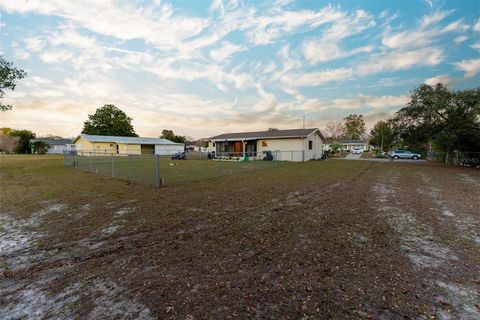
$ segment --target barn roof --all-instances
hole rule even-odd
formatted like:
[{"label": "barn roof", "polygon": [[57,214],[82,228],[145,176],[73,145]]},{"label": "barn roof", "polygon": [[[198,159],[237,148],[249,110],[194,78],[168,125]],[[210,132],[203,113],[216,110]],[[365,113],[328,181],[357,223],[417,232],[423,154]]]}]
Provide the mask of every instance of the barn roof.
[{"label": "barn roof", "polygon": [[88,141],[93,142],[103,142],[112,143],[127,144],[162,145],[184,145],[181,143],[176,143],[169,140],[160,138],[138,137],[111,136],[90,135],[84,134],[79,135],[74,141],[75,142],[81,138]]},{"label": "barn roof", "polygon": [[250,132],[228,133],[221,134],[208,139],[217,141],[224,140],[245,140],[268,139],[295,138],[304,138],[317,131],[324,140],[323,136],[318,128],[312,128],[308,129],[298,129],[276,130],[260,131]]}]

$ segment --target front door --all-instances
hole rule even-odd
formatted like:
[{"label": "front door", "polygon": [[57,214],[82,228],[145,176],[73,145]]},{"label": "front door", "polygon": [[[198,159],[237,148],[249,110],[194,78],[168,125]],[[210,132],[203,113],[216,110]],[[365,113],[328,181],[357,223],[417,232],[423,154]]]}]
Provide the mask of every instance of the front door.
[{"label": "front door", "polygon": [[235,142],[235,145],[234,150],[237,156],[239,156],[243,151],[243,143],[241,142]]}]

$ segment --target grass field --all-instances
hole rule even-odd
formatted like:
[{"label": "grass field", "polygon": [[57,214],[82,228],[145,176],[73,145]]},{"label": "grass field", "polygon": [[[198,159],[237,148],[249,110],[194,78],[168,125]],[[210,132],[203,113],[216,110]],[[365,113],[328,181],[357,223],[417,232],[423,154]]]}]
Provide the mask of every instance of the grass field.
[{"label": "grass field", "polygon": [[[226,161],[215,161],[203,159],[189,160],[173,160],[169,157],[159,157],[159,174],[164,184],[168,185],[181,184],[213,178],[223,177],[272,168],[291,164],[290,162],[268,161],[250,161],[246,162]],[[155,185],[156,173],[156,160],[154,156],[150,155],[145,155],[141,156],[95,156],[91,157],[85,156],[68,156],[64,165],[106,176],[114,176],[118,178]]]},{"label": "grass field", "polygon": [[480,172],[471,169],[428,164],[340,160],[318,161],[289,165],[180,184],[158,189],[143,183],[133,183],[62,166],[64,158],[45,156],[0,156],[0,316],[9,319],[119,318],[162,319],[290,318],[391,319],[480,319],[480,214],[478,207],[480,196]]}]

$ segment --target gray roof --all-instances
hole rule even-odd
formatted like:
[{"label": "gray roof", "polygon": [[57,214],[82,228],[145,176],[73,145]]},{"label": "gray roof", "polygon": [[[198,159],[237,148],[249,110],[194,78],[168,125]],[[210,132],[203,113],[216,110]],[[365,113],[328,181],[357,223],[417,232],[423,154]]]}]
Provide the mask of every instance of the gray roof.
[{"label": "gray roof", "polygon": [[319,133],[323,140],[324,138],[318,128],[312,128],[308,129],[299,129],[277,130],[260,131],[252,132],[228,133],[221,134],[208,139],[218,141],[223,140],[245,140],[268,139],[295,138],[305,137],[317,131],[320,132]]},{"label": "gray roof", "polygon": [[183,145],[183,143],[176,143],[166,139],[159,138],[137,137],[112,136],[89,135],[82,134],[73,141],[76,142],[80,138],[84,139],[91,142],[105,142],[127,144],[138,144],[159,145]]},{"label": "gray roof", "polygon": [[368,142],[365,140],[339,140],[338,143],[341,144],[365,144]]},{"label": "gray roof", "polygon": [[60,145],[72,144],[73,143],[72,139],[61,139],[43,138],[39,138],[35,139],[32,139],[31,142],[41,141],[48,144],[49,146]]}]

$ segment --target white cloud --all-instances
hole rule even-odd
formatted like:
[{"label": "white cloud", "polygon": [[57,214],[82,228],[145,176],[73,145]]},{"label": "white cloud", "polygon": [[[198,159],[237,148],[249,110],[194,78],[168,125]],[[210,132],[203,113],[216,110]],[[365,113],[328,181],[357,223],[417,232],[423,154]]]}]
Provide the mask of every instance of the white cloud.
[{"label": "white cloud", "polygon": [[331,61],[340,58],[352,56],[361,53],[365,53],[372,52],[375,48],[372,46],[364,46],[356,48],[351,50],[345,51],[341,50],[336,43],[330,43],[326,42],[319,40],[321,41],[308,41],[304,43],[302,49],[304,57],[312,64],[316,64],[322,62]]},{"label": "white cloud", "polygon": [[466,41],[467,39],[468,41],[468,37],[466,36],[462,36],[464,35],[460,36],[459,36],[454,39],[454,41],[456,44],[460,44]]},{"label": "white cloud", "polygon": [[45,52],[41,55],[41,59],[46,63],[63,63],[71,59],[75,56],[73,52],[65,50],[50,50]]},{"label": "white cloud", "polygon": [[123,40],[140,39],[164,49],[171,49],[176,47],[178,43],[199,34],[207,26],[207,19],[195,17],[175,16],[170,4],[150,5],[139,8],[134,6],[127,2],[121,4],[111,1],[61,1],[49,0],[39,1],[17,0],[3,0],[2,5],[3,9],[9,13],[16,12],[22,13],[33,12],[41,14],[58,16],[69,20],[93,32]]},{"label": "white cloud", "polygon": [[346,80],[352,77],[353,73],[351,69],[347,68],[340,68],[336,69],[313,72],[306,72],[284,75],[281,79],[282,83],[294,87],[309,87],[318,86],[326,83]]},{"label": "white cloud", "polygon": [[96,39],[93,37],[88,37],[81,34],[76,30],[72,27],[68,27],[66,28],[62,28],[62,33],[56,33],[48,38],[49,43],[54,46],[63,45],[67,45],[71,47],[86,49],[91,50],[96,48]]},{"label": "white cloud", "polygon": [[476,44],[472,44],[470,47],[472,48],[480,51],[480,43],[474,43]]},{"label": "white cloud", "polygon": [[34,83],[39,84],[51,84],[52,82],[52,80],[38,76],[32,76],[31,79],[32,79]]},{"label": "white cloud", "polygon": [[225,92],[228,91],[225,85],[228,84],[232,85],[238,89],[247,87],[253,82],[249,74],[238,71],[239,67],[234,68],[226,72],[223,67],[215,64],[206,64],[190,66],[191,65],[183,65],[177,68],[172,67],[172,63],[176,60],[172,58],[154,62],[150,65],[144,67],[144,71],[150,72],[156,75],[160,78],[167,79],[172,79],[190,81],[198,79],[207,79],[217,86],[218,89]]},{"label": "white cloud", "polygon": [[247,32],[247,36],[251,42],[258,45],[263,44],[268,44],[273,42],[279,38],[294,33],[312,30],[327,23],[333,22],[342,17],[345,14],[332,6],[328,6],[318,11],[307,10],[295,11],[276,11],[270,15],[265,15],[256,17],[255,25],[253,29]]},{"label": "white cloud", "polygon": [[438,39],[438,36],[442,35],[442,34],[458,30],[463,30],[464,26],[461,19],[449,24],[445,28],[440,28],[438,25],[441,21],[451,13],[451,11],[437,11],[432,14],[424,17],[420,22],[418,26],[408,30],[396,33],[393,33],[389,27],[384,33],[382,39],[382,44],[389,48],[407,50],[415,48],[422,48],[431,44]]},{"label": "white cloud", "polygon": [[236,45],[230,42],[224,41],[221,47],[210,51],[210,57],[215,60],[218,61],[223,61],[229,59],[234,53],[247,50],[246,48],[238,45]]},{"label": "white cloud", "polygon": [[425,80],[424,83],[432,86],[437,84],[440,83],[447,85],[450,85],[454,83],[455,81],[454,79],[447,75],[440,75],[438,76],[432,77]]},{"label": "white cloud", "polygon": [[464,72],[464,77],[466,78],[470,78],[474,76],[478,73],[480,72],[480,59],[472,59],[470,60],[463,60],[454,64],[456,68],[457,69]]},{"label": "white cloud", "polygon": [[442,49],[436,48],[430,48],[426,48],[403,52],[399,51],[384,53],[372,56],[369,61],[359,64],[356,68],[355,73],[361,76],[373,74],[384,71],[393,71],[409,69],[414,66],[434,66],[439,64],[443,59],[443,53]]},{"label": "white cloud", "polygon": [[408,102],[409,98],[410,97],[402,95],[396,96],[366,96],[360,95],[354,98],[328,99],[320,99],[316,98],[312,99],[307,99],[296,101],[292,103],[283,103],[279,105],[279,109],[286,110],[299,110],[311,113],[321,112],[330,109],[348,110],[369,109],[374,109],[378,110],[387,109],[394,107],[400,107],[404,105]]},{"label": "white cloud", "polygon": [[25,60],[29,58],[30,56],[30,54],[26,51],[20,48],[15,48],[14,50],[15,56],[19,59]]},{"label": "white cloud", "polygon": [[32,37],[30,38],[26,38],[24,41],[27,49],[33,52],[38,52],[44,48],[46,41],[38,37]]},{"label": "white cloud", "polygon": [[350,110],[364,108],[368,107],[371,108],[379,109],[396,106],[403,106],[408,102],[409,98],[403,95],[401,96],[360,96],[356,98],[352,99],[334,99],[328,103],[333,108]]},{"label": "white cloud", "polygon": [[477,32],[480,32],[480,20],[479,18],[473,27],[473,30]]}]

